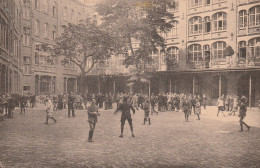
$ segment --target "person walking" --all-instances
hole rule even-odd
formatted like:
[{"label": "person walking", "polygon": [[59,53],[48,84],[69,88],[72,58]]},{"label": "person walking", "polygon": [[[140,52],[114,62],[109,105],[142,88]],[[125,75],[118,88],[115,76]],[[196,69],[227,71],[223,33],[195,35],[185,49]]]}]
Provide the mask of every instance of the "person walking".
[{"label": "person walking", "polygon": [[225,116],[224,111],[225,110],[224,107],[224,101],[225,99],[223,94],[219,99],[218,97],[217,105],[218,107],[217,118],[220,111],[221,111],[223,115],[224,116]]},{"label": "person walking", "polygon": [[185,115],[185,121],[187,122],[192,109],[191,98],[188,98],[185,94],[183,97],[183,111]]},{"label": "person walking", "polygon": [[246,115],[247,109],[247,98],[244,96],[242,96],[240,101],[239,104],[240,108],[239,111],[239,115],[238,115],[240,119],[239,121],[240,125],[240,129],[239,132],[242,132],[243,130],[243,125],[244,125],[246,126],[248,131],[249,131],[251,127],[249,126],[243,121]]},{"label": "person walking", "polygon": [[197,115],[198,119],[199,120],[200,120],[201,108],[201,102],[199,98],[200,97],[198,97],[195,102],[195,114]]},{"label": "person walking", "polygon": [[48,120],[51,119],[54,121],[55,124],[57,121],[54,117],[53,119],[53,107],[54,109],[53,103],[50,97],[48,97],[47,100],[46,107],[46,111],[45,109],[46,113],[46,120],[45,124],[49,125],[48,124]]},{"label": "person walking", "polygon": [[127,97],[124,97],[123,102],[116,110],[114,113],[115,115],[118,111],[122,111],[121,120],[121,133],[119,137],[123,138],[123,134],[125,122],[127,120],[129,124],[131,130],[132,136],[132,137],[136,137],[135,136],[133,132],[133,127],[132,120],[131,116],[130,109],[134,112],[132,113],[135,114],[135,109],[131,106],[133,105],[128,104],[127,101]]},{"label": "person walking", "polygon": [[96,101],[93,97],[92,99],[91,104],[87,109],[88,115],[88,120],[90,128],[89,133],[88,142],[94,142],[92,138],[93,138],[93,135],[97,121],[97,116],[101,115],[98,112],[98,106],[96,105]]},{"label": "person walking", "polygon": [[149,125],[151,125],[151,121],[149,115],[150,106],[150,102],[149,102],[148,98],[142,103],[141,107],[144,111],[144,121],[143,125],[145,125],[145,122],[148,121],[149,123]]}]

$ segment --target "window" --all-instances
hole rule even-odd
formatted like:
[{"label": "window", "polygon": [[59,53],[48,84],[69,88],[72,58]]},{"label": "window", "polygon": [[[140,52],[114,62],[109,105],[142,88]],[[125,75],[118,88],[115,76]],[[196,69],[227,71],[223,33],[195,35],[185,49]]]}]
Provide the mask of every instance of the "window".
[{"label": "window", "polygon": [[205,45],[203,46],[204,56],[204,60],[206,61],[210,61],[210,46],[209,45]]},{"label": "window", "polygon": [[213,0],[214,3],[218,3],[226,1],[227,0]]},{"label": "window", "polygon": [[216,42],[212,44],[212,49],[213,59],[215,60],[224,61],[225,57],[223,53],[223,52],[226,47],[226,43],[224,42]]},{"label": "window", "polygon": [[[24,0],[23,3],[23,18],[26,19],[30,19],[30,1],[28,0]],[[19,14],[18,15],[19,17]]]},{"label": "window", "polygon": [[179,56],[179,49],[176,47],[171,47],[167,49],[167,54],[169,55],[169,59],[171,60],[175,60],[173,61],[178,62]]},{"label": "window", "polygon": [[249,51],[250,49],[249,53],[251,57],[260,58],[260,37],[259,37],[249,40]]},{"label": "window", "polygon": [[171,30],[169,30],[171,31],[167,33],[167,37],[171,37],[169,38],[173,37],[177,37],[178,35],[178,21],[173,21]]},{"label": "window", "polygon": [[245,41],[241,41],[240,43],[239,41],[239,59],[244,58],[242,59],[246,59],[246,49],[247,51],[246,42]]},{"label": "window", "polygon": [[242,28],[246,27],[247,25],[247,11],[245,10],[241,11],[239,13],[239,27]]},{"label": "window", "polygon": [[202,33],[202,18],[197,16],[194,17],[189,20],[189,34],[198,34]]},{"label": "window", "polygon": [[35,34],[38,35],[40,34],[40,24],[39,20],[36,20],[35,23]]},{"label": "window", "polygon": [[199,7],[202,6],[202,0],[189,0],[189,7],[191,8],[195,7]]},{"label": "window", "polygon": [[23,40],[24,45],[29,46],[30,44],[30,28],[24,27],[24,31]]},{"label": "window", "polygon": [[171,0],[169,5],[168,6],[169,9],[172,10],[178,10],[179,6],[179,4],[178,0]]},{"label": "window", "polygon": [[40,4],[40,0],[35,0],[35,9],[38,9],[39,11]]},{"label": "window", "polygon": [[41,94],[45,94],[50,93],[50,92],[51,86],[50,88],[51,84],[51,77],[47,76],[41,76],[40,79],[40,92]]},{"label": "window", "polygon": [[56,6],[57,6],[55,1],[54,3],[53,1],[52,14],[54,16],[56,16]]},{"label": "window", "polygon": [[220,12],[213,15],[213,17],[214,29],[212,30],[217,31],[219,31],[226,30],[227,26],[227,20],[226,22],[227,17],[226,13],[222,12]]},{"label": "window", "polygon": [[57,27],[55,26],[53,27],[52,38],[55,39],[56,37],[57,31]]},{"label": "window", "polygon": [[39,64],[39,55],[40,45],[36,45],[35,48],[35,64]]},{"label": "window", "polygon": [[205,0],[205,5],[210,5],[210,0]]},{"label": "window", "polygon": [[209,33],[211,30],[211,24],[210,17],[208,16],[204,18],[204,31],[205,33]]},{"label": "window", "polygon": [[29,74],[30,72],[30,57],[26,56],[24,56],[24,74]]},{"label": "window", "polygon": [[260,24],[260,6],[258,6],[251,8],[249,11],[249,15],[250,21],[249,19],[249,24],[251,27],[254,26],[259,26]]},{"label": "window", "polygon": [[159,53],[157,49],[154,51],[152,51],[150,57],[151,55],[152,61],[152,65],[156,65],[155,66],[159,65]]},{"label": "window", "polygon": [[188,60],[191,62],[195,62],[197,63],[201,61],[202,60],[202,56],[201,45],[197,44],[194,44],[188,47]]},{"label": "window", "polygon": [[26,91],[30,91],[30,86],[23,86],[23,90]]},{"label": "window", "polygon": [[47,37],[48,37],[48,31],[49,27],[47,23],[45,23],[44,26],[44,36]]}]

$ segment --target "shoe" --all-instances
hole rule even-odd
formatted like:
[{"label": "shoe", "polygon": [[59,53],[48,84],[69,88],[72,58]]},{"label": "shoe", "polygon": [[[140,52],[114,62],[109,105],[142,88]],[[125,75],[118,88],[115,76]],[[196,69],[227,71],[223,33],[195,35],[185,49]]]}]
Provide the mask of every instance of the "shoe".
[{"label": "shoe", "polygon": [[135,137],[134,133],[133,135],[132,133],[132,137]]},{"label": "shoe", "polygon": [[53,122],[56,123],[58,121],[56,120]]},{"label": "shoe", "polygon": [[239,130],[238,132],[243,132],[243,130]]},{"label": "shoe", "polygon": [[95,142],[91,139],[89,139],[88,142]]},{"label": "shoe", "polygon": [[71,116],[74,117],[76,117],[76,115]]},{"label": "shoe", "polygon": [[248,125],[247,131],[249,131],[251,127],[249,126]]},{"label": "shoe", "polygon": [[123,135],[118,136],[121,138],[123,138]]},{"label": "shoe", "polygon": [[48,125],[49,124],[45,122],[44,124]]}]

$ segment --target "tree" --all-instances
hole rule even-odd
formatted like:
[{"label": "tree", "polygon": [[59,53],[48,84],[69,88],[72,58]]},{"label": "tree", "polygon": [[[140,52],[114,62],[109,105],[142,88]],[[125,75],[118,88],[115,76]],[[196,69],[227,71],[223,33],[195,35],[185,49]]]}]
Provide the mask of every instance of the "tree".
[{"label": "tree", "polygon": [[226,49],[224,51],[224,56],[232,56],[234,53],[234,51],[231,46],[230,46],[226,47]]},{"label": "tree", "polygon": [[[172,27],[173,15],[166,10],[166,7],[171,7],[171,0],[166,0],[162,1],[154,0],[146,1],[148,0],[105,0],[105,1],[97,5],[97,11],[102,17],[103,22],[103,26],[110,30],[113,35],[117,38],[118,44],[118,48],[120,48],[122,53],[126,53],[126,57],[124,61],[125,67],[132,66],[136,69],[131,71],[129,81],[130,83],[137,82],[146,83],[143,81],[147,81],[147,70],[146,66],[149,64],[152,64],[153,61],[149,54],[153,51],[156,51],[158,46],[164,49],[165,47],[165,41],[161,34],[168,32]],[[141,80],[131,80],[134,78]],[[135,42],[138,41],[138,44]]]},{"label": "tree", "polygon": [[64,58],[62,63],[65,64],[71,61],[80,69],[79,87],[80,93],[84,94],[83,90],[84,88],[84,79],[87,73],[88,73],[93,69],[95,65],[99,63],[103,63],[106,59],[110,57],[115,50],[114,43],[115,38],[114,38],[93,21],[91,19],[87,19],[82,21],[78,24],[74,24],[70,23],[63,26],[64,31],[60,36],[56,38],[55,43],[52,49],[49,45],[43,44],[43,50],[50,51],[54,55],[60,56]]}]

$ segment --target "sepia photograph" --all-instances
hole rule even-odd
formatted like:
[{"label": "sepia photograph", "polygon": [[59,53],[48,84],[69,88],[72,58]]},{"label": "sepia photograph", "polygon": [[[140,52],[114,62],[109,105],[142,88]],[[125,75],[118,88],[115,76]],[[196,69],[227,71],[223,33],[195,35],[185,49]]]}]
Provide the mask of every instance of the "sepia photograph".
[{"label": "sepia photograph", "polygon": [[0,168],[260,168],[260,0],[0,0]]}]

